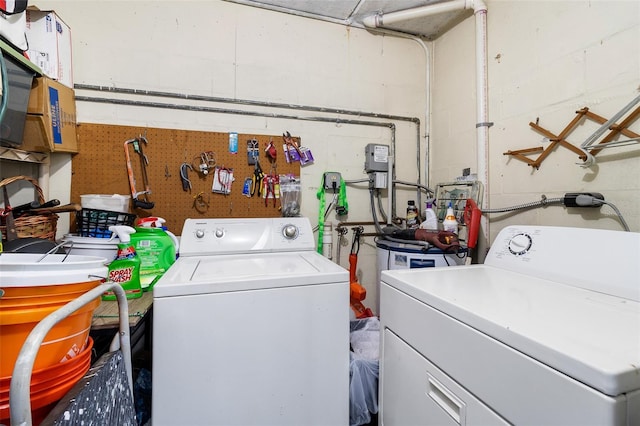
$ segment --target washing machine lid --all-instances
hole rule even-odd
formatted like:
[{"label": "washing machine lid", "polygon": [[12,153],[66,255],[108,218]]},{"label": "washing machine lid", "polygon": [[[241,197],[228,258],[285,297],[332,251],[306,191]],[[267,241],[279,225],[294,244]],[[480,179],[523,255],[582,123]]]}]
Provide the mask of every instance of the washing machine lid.
[{"label": "washing machine lid", "polygon": [[559,371],[608,395],[614,396],[640,388],[640,302],[576,287],[486,265],[470,265],[450,268],[410,269],[383,271],[380,276],[383,282],[489,336]]},{"label": "washing machine lid", "polygon": [[349,283],[349,272],[314,251],[302,251],[300,252],[289,252],[200,256],[180,257],[169,269],[155,285],[153,290],[154,298],[262,289],[335,283]]}]

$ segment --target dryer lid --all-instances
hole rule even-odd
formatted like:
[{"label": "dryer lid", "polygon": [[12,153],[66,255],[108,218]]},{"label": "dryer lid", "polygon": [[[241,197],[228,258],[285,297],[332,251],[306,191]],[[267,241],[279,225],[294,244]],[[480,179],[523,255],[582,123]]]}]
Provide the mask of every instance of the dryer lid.
[{"label": "dryer lid", "polygon": [[382,281],[477,330],[555,369],[608,395],[614,396],[640,388],[640,302],[485,265],[471,265],[452,268],[407,269],[381,272]]}]

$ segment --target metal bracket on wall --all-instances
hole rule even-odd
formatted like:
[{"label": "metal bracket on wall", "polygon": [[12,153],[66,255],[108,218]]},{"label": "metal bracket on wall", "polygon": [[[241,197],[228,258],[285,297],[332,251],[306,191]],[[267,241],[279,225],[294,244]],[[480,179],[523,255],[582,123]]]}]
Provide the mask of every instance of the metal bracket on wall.
[{"label": "metal bracket on wall", "polygon": [[[532,128],[545,136],[551,143],[545,148],[542,147],[528,148],[521,150],[503,152],[503,155],[510,155],[525,162],[532,167],[539,169],[541,164],[551,153],[555,149],[558,144],[578,154],[580,159],[584,161],[587,159],[586,154],[579,148],[566,141],[566,137],[570,134],[585,115],[588,109],[584,108],[575,112],[576,116],[562,131],[558,136],[540,126],[536,123],[530,122],[529,124]],[[529,159],[526,155],[541,152],[537,159],[533,160]]]},{"label": "metal bracket on wall", "polygon": [[[546,148],[542,147],[534,147],[504,152],[503,155],[509,155],[526,163],[530,166],[539,169],[541,164],[551,153],[558,145],[562,146],[578,154],[578,158],[585,164],[610,143],[620,134],[633,139],[640,139],[640,135],[628,129],[628,126],[632,124],[640,115],[640,107],[637,108],[618,124],[612,122],[608,127],[609,131],[598,144],[592,145],[586,148],[578,147],[568,142],[566,138],[575,128],[583,118],[591,120],[602,125],[610,121],[592,112],[586,107],[576,111],[576,116],[562,131],[558,136],[548,130],[538,125],[538,121],[529,123],[530,127],[542,134],[551,142]],[[542,153],[534,160],[528,157],[530,154]]]}]

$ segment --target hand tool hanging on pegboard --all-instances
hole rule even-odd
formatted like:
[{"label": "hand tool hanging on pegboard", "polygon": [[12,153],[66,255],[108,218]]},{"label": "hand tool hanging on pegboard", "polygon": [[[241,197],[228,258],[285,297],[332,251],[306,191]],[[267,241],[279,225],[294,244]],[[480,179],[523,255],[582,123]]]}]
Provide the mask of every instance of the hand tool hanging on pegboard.
[{"label": "hand tool hanging on pegboard", "polygon": [[265,176],[259,162],[258,158],[256,156],[256,161],[254,165],[254,172],[252,178],[252,182],[251,186],[250,195],[253,196],[257,193],[257,197],[261,197],[262,193],[262,188],[264,176]]},{"label": "hand tool hanging on pegboard", "polygon": [[188,163],[184,162],[180,167],[180,175],[182,186],[183,191],[187,192],[192,190],[192,184],[189,178],[188,174],[188,170],[192,170],[193,172],[193,167]]},{"label": "hand tool hanging on pegboard", "polygon": [[193,158],[191,165],[192,170],[195,170],[203,176],[207,176],[211,170],[213,170],[216,165],[216,156],[215,152],[211,151],[204,151]]},{"label": "hand tool hanging on pegboard", "polygon": [[[150,209],[154,208],[154,203],[148,200],[148,196],[151,192],[148,179],[146,168],[149,162],[147,156],[143,153],[142,144],[148,144],[147,139],[143,136],[137,136],[139,137],[125,141],[124,146],[127,167],[128,177],[132,199],[133,208]],[[140,191],[136,191],[136,180],[134,174],[129,151],[129,145],[133,146],[134,152],[140,157],[140,166],[142,178],[143,180],[144,190]]]},{"label": "hand tool hanging on pegboard", "polygon": [[214,175],[213,179],[212,192],[227,195],[231,194],[231,187],[234,180],[234,173],[232,168],[228,168],[223,166],[214,166]]}]

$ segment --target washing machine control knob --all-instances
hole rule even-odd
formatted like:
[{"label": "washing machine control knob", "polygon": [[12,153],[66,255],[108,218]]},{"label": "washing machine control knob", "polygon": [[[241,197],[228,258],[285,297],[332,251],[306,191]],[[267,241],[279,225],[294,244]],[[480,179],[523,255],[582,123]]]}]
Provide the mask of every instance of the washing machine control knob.
[{"label": "washing machine control knob", "polygon": [[299,232],[297,227],[295,225],[291,224],[286,224],[288,225],[285,225],[282,231],[284,237],[288,239],[295,239],[298,235]]},{"label": "washing machine control knob", "polygon": [[517,256],[523,255],[528,252],[532,245],[532,240],[531,236],[525,233],[519,233],[512,237],[508,244],[508,248],[511,253]]},{"label": "washing machine control knob", "polygon": [[215,231],[215,236],[218,238],[222,238],[224,235],[224,230],[220,228],[217,228]]},{"label": "washing machine control knob", "polygon": [[195,233],[196,238],[201,239],[205,236],[205,234],[204,230],[200,229],[197,229]]}]

